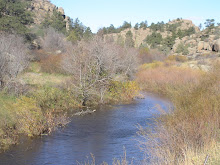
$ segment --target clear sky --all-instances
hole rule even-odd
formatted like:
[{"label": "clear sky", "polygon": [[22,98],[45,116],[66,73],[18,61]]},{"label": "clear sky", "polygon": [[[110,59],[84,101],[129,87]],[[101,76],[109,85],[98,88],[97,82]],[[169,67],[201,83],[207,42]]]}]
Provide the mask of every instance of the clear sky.
[{"label": "clear sky", "polygon": [[63,7],[65,11],[65,14],[69,16],[74,19],[77,18],[86,26],[90,27],[94,33],[101,27],[108,26],[112,24],[116,27],[122,25],[124,21],[131,22],[133,26],[135,23],[147,20],[149,25],[153,22],[156,23],[159,21],[164,21],[165,23],[169,21],[177,18],[190,19],[197,25],[204,23],[206,19],[211,18],[215,19],[217,23],[220,22],[220,0],[51,0],[52,3],[59,7]]}]

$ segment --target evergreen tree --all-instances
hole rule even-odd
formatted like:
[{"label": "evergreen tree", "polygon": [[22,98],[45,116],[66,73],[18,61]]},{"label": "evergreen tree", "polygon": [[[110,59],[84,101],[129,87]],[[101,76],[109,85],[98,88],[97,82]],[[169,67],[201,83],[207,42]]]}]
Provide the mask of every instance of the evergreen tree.
[{"label": "evergreen tree", "polygon": [[146,29],[148,26],[148,25],[147,21],[142,22],[140,23],[140,27],[138,28],[143,28],[145,31]]},{"label": "evergreen tree", "polygon": [[150,48],[155,48],[159,46],[157,45],[160,45],[163,39],[161,34],[159,33],[153,32],[151,35],[147,36],[145,40],[144,41],[152,47]]},{"label": "evergreen tree", "polygon": [[184,35],[182,31],[183,30],[178,29],[177,35],[180,39],[183,38],[183,34]]},{"label": "evergreen tree", "polygon": [[131,31],[129,30],[126,34],[125,42],[125,46],[128,47],[134,47],[134,43],[135,44],[133,39],[133,35]]},{"label": "evergreen tree", "polygon": [[211,29],[214,28],[215,24],[215,20],[213,19],[206,19],[206,22],[203,24],[205,24],[207,28]]},{"label": "evergreen tree", "polygon": [[65,34],[66,32],[66,22],[65,22],[62,14],[56,10],[55,11],[54,9],[53,14],[52,16],[49,16],[49,14],[46,15],[44,21],[42,23],[43,28],[47,28],[52,27],[56,30]]},{"label": "evergreen tree", "polygon": [[112,23],[110,26],[110,27],[107,28],[108,33],[115,33],[116,31],[116,29]]},{"label": "evergreen tree", "polygon": [[137,22],[134,27],[135,30],[138,30],[139,28],[139,24]]},{"label": "evergreen tree", "polygon": [[121,29],[122,32],[124,30],[132,27],[130,22],[129,24],[127,21],[124,21],[124,22],[120,29]]},{"label": "evergreen tree", "polygon": [[67,38],[67,40],[73,42],[71,43],[75,43],[80,40],[80,39],[77,33],[75,32],[77,31],[71,30],[69,33],[69,34]]},{"label": "evergreen tree", "polygon": [[30,11],[27,10],[27,2],[26,2],[19,0],[0,0],[0,31],[5,31],[10,33],[15,32],[18,34],[24,35],[27,38],[29,30],[27,26],[34,22],[31,14]]},{"label": "evergreen tree", "polygon": [[202,24],[200,22],[199,27],[199,29],[202,30]]},{"label": "evergreen tree", "polygon": [[90,27],[87,27],[83,35],[83,38],[87,41],[91,39],[93,35],[92,31],[91,31]]},{"label": "evergreen tree", "polygon": [[69,33],[68,38],[68,40],[73,42],[74,43],[82,39],[84,34],[85,28],[85,27],[80,21],[77,17],[75,20],[76,21],[71,20],[71,24]]}]

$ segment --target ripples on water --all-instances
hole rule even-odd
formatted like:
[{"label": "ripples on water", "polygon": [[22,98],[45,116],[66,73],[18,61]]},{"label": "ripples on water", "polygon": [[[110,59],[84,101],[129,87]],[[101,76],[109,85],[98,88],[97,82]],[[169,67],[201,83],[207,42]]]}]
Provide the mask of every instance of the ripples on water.
[{"label": "ripples on water", "polygon": [[138,131],[137,126],[139,124],[148,127],[153,127],[152,120],[151,120],[158,112],[156,109],[155,105],[159,104],[165,110],[169,103],[163,99],[152,95],[147,95],[145,99],[139,100],[135,100],[132,104],[115,106],[112,108],[101,107],[97,112],[90,115],[73,117],[71,122],[63,129],[59,130],[52,135],[32,140],[29,139],[22,143],[14,147],[9,151],[0,155],[0,165],[73,165],[86,160],[86,156],[90,156],[91,152],[95,157],[97,165],[104,161],[111,164],[114,158],[120,158],[123,154],[123,147],[126,149],[127,159],[134,162],[134,164],[138,164],[143,158],[143,154],[139,151],[136,132]]}]

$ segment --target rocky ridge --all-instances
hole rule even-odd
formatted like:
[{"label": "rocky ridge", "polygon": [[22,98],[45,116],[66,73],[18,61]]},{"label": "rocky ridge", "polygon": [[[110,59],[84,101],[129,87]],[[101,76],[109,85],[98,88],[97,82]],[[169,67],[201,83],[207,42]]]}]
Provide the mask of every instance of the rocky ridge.
[{"label": "rocky ridge", "polygon": [[63,18],[66,23],[66,28],[68,32],[69,28],[69,23],[70,17],[66,16],[63,8],[62,7],[58,7],[53,4],[48,0],[32,0],[30,6],[29,5],[29,9],[34,15],[34,24],[39,25],[40,25],[48,14],[49,16],[53,15],[53,11],[56,10],[62,14]]},{"label": "rocky ridge", "polygon": [[[186,46],[189,52],[189,55],[200,54],[207,54],[211,53],[220,52],[220,26],[213,29],[209,32],[206,29],[202,31],[196,26],[195,26],[191,20],[180,19],[176,19],[167,23],[168,25],[179,24],[179,25],[176,30],[176,33],[179,29],[182,30],[186,30],[192,27],[195,29],[195,34],[189,35],[191,36],[186,36],[180,39],[181,38],[176,38],[175,42],[170,53],[175,55],[179,55],[182,53],[176,53],[177,48],[179,44],[182,44]],[[112,38],[115,42],[120,37],[124,39],[125,40],[126,33],[130,30],[131,31],[133,35],[133,39],[135,43],[135,47],[139,47],[140,45],[145,43],[144,42],[145,38],[153,33],[153,29],[152,31],[149,27],[144,30],[143,28],[141,29],[136,30],[133,28],[127,29],[119,33],[117,33],[109,34],[105,35],[105,39],[107,39]],[[168,36],[172,36],[172,33],[165,28],[166,29],[162,32],[160,31],[156,31],[156,32],[161,34],[163,39],[167,37]]]}]

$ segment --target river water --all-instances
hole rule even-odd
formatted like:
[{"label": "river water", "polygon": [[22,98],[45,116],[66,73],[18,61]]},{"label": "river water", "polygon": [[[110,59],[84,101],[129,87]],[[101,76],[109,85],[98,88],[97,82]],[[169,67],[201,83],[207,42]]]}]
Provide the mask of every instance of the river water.
[{"label": "river water", "polygon": [[130,104],[124,105],[119,105],[112,107],[101,107],[93,114],[82,116],[75,116],[71,118],[71,122],[64,128],[58,130],[51,135],[33,139],[26,139],[18,145],[13,147],[7,152],[0,154],[0,165],[74,165],[78,162],[82,163],[91,158],[90,156],[91,152],[95,156],[96,164],[100,164],[104,161],[111,164],[114,158],[121,158],[125,149],[126,151],[127,159],[134,162],[134,164],[139,164],[143,159],[143,155],[138,146],[137,125],[139,124],[146,127],[153,127],[153,122],[152,118],[159,113],[156,105],[160,105],[163,109],[167,109],[169,102],[159,97],[152,95],[146,95],[146,99],[139,99]]}]

